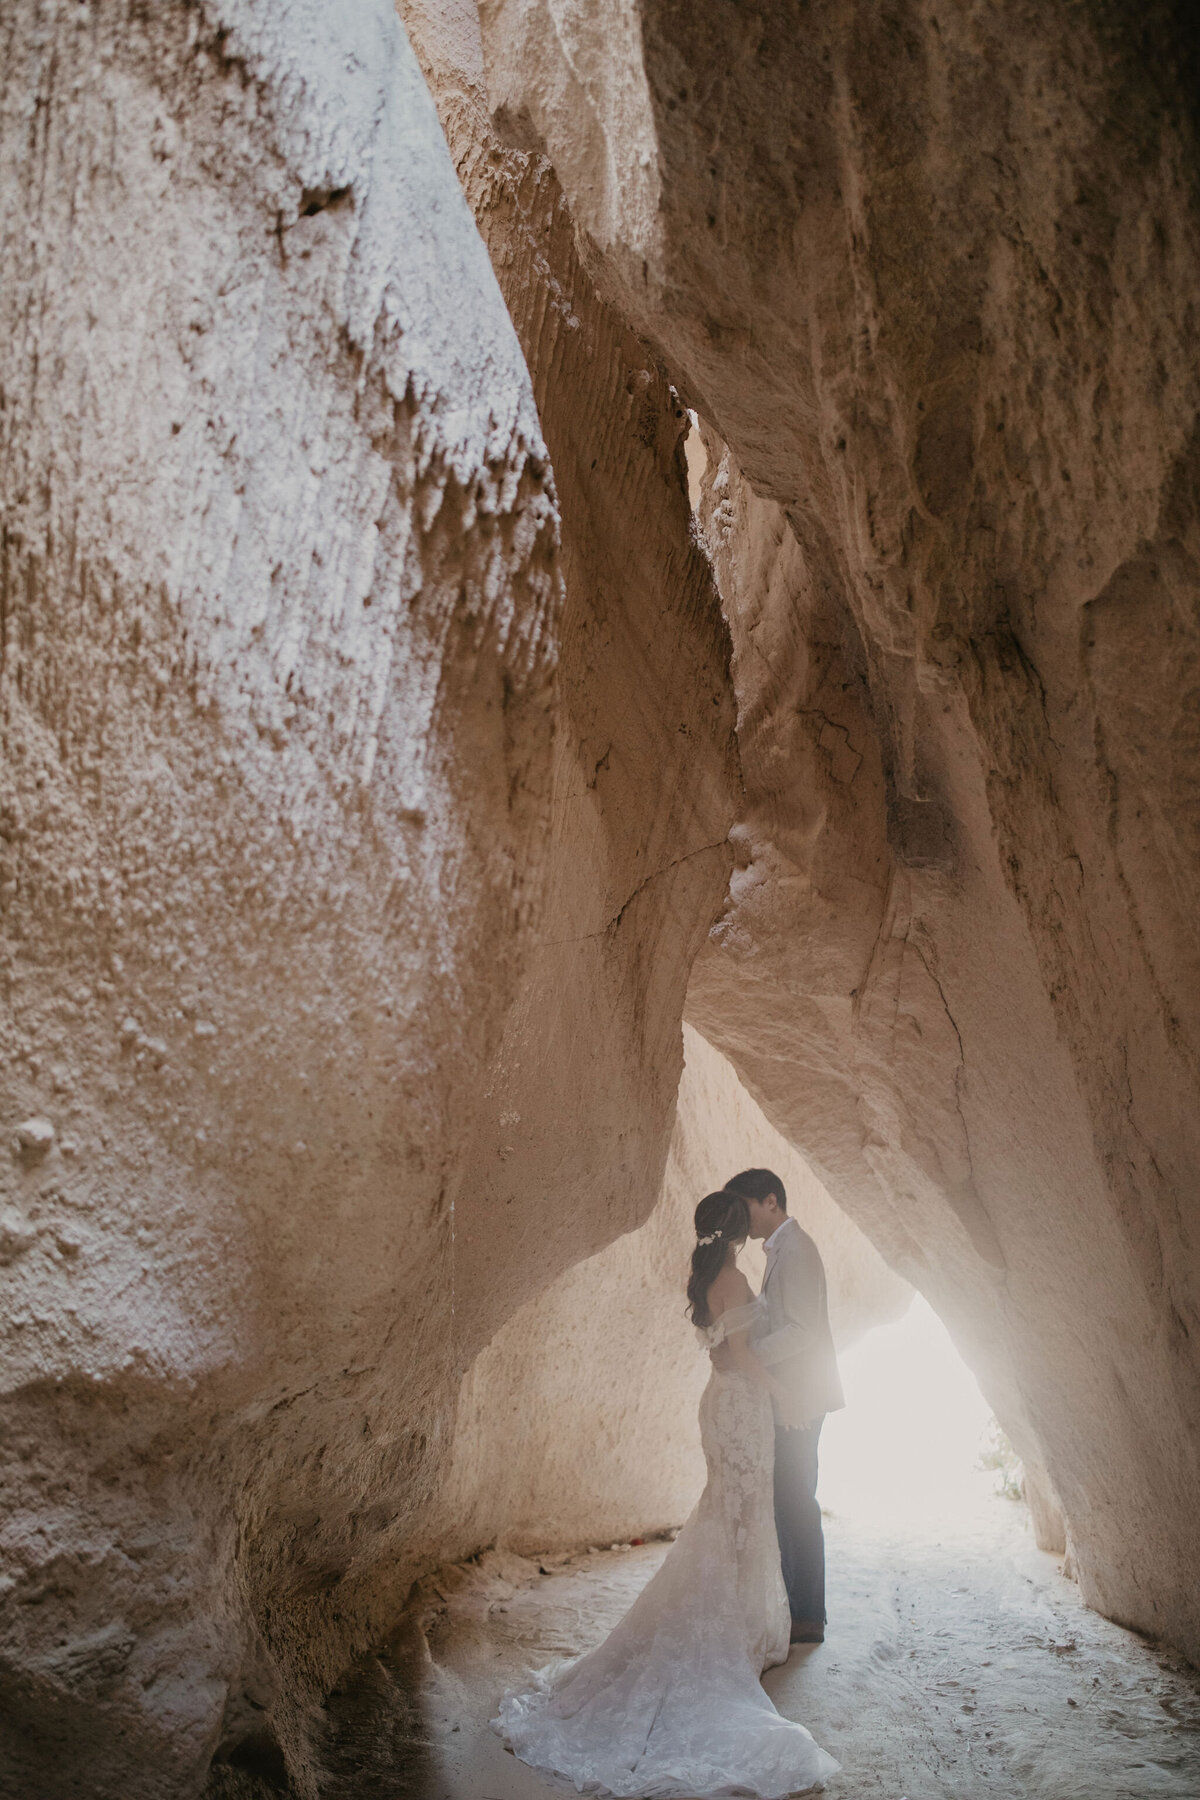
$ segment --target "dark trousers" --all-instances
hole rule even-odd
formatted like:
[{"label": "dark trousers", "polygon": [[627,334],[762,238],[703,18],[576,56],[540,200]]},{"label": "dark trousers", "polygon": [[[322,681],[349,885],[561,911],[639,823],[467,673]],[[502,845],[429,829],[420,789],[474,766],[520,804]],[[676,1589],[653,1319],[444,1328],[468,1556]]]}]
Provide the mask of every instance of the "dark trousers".
[{"label": "dark trousers", "polygon": [[774,1503],[783,1574],[793,1621],[825,1622],[825,1559],[820,1507],[816,1499],[818,1467],[818,1443],[823,1418],[805,1429],[775,1429]]}]

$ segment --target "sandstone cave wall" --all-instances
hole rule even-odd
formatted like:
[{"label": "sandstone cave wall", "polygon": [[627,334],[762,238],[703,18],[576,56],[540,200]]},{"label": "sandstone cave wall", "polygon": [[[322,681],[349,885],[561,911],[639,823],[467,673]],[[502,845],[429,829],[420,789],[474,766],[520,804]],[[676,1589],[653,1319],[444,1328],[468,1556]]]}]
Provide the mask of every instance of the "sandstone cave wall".
[{"label": "sandstone cave wall", "polygon": [[[435,99],[449,146],[525,355],[556,482],[564,594],[558,676],[562,722],[553,767],[551,824],[562,840],[548,900],[549,915],[570,925],[539,932],[530,947],[526,985],[494,1065],[475,1176],[458,1198],[458,1259],[477,1258],[480,1291],[501,1295],[494,1321],[573,1261],[644,1218],[658,1191],[658,1170],[629,1157],[623,1126],[612,1141],[611,1124],[646,1108],[645,1071],[652,1068],[656,1131],[665,1150],[681,1063],[680,1004],[692,961],[721,902],[731,857],[727,838],[741,786],[728,667],[729,641],[709,558],[699,542],[686,493],[686,413],[647,346],[597,293],[578,255],[574,222],[553,168],[544,156],[514,147],[494,126],[480,82],[483,51],[473,9],[416,3],[400,7]],[[507,1208],[528,1203],[530,1189],[572,1204],[537,1207],[513,1233],[513,1264],[498,1263],[493,1221]],[[592,1115],[599,1102],[600,1136],[563,1125]],[[464,1366],[490,1324],[481,1313],[478,1332],[464,1345]],[[581,995],[581,1013],[561,1002],[572,988]]]},{"label": "sandstone cave wall", "polygon": [[[301,0],[63,9],[47,0],[5,14],[0,61],[0,385],[3,413],[0,723],[3,731],[4,1191],[0,1213],[5,1461],[0,1669],[2,1755],[21,1793],[168,1797],[199,1793],[212,1758],[315,1790],[321,1698],[350,1655],[388,1628],[434,1525],[462,1376],[510,1310],[652,1209],[670,1142],[687,968],[725,889],[736,782],[725,628],[682,492],[679,404],[623,328],[570,328],[574,406],[556,446],[596,479],[558,488],[523,355],[416,64],[389,6],[329,9]],[[607,549],[598,576],[577,579],[589,508]]]},{"label": "sandstone cave wall", "polygon": [[1036,1475],[1043,1538],[1069,1532],[1085,1595],[1108,1614],[1200,1654],[1194,1496],[1200,1479],[1200,1231],[1197,1214],[1200,975],[1195,928],[1200,696],[1196,155],[1194,26],[1179,8],[934,7],[925,1],[773,6],[630,0],[612,32],[588,0],[485,0],[480,10],[489,101],[512,140],[543,146],[563,182],[595,281],[661,354],[677,389],[711,429],[705,524],[733,633],[746,801],[730,907],[694,978],[688,1012],[878,1245],[939,1306]]}]

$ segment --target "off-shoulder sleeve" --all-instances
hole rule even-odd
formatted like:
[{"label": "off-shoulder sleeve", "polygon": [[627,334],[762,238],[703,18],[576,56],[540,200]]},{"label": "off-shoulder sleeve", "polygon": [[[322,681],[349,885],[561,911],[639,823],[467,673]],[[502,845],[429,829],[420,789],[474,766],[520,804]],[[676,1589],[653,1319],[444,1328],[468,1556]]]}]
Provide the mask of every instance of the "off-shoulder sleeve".
[{"label": "off-shoulder sleeve", "polygon": [[714,1332],[720,1333],[717,1342],[722,1342],[731,1335],[747,1331],[760,1317],[759,1301],[755,1299],[744,1304],[726,1309],[715,1323]]}]

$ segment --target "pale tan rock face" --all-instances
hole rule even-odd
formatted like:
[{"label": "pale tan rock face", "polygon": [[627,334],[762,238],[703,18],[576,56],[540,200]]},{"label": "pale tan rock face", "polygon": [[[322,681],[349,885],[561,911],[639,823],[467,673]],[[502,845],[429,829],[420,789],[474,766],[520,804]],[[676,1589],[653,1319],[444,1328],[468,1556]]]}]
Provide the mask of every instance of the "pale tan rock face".
[{"label": "pale tan rock face", "polygon": [[669,1145],[687,967],[725,892],[736,771],[725,631],[706,561],[692,543],[678,451],[683,413],[643,357],[617,417],[607,342],[573,373],[610,435],[600,539],[619,510],[623,541],[596,593],[578,594],[526,364],[413,58],[389,7],[199,6],[18,9],[4,27],[0,378],[4,398],[3,735],[4,1056],[3,1371],[12,1456],[5,1467],[2,1752],[23,1793],[182,1797],[199,1791],[212,1756],[279,1773],[312,1793],[314,1708],[347,1657],[389,1625],[432,1526],[462,1374],[522,1299],[651,1210]]},{"label": "pale tan rock face", "polygon": [[[538,909],[543,872],[528,853],[546,814],[560,587],[545,453],[520,353],[450,169],[417,68],[383,7],[340,25],[337,67],[316,54],[316,17],[301,8],[75,13],[31,6],[9,21],[4,64],[4,770],[7,1122],[44,1111],[57,1141],[5,1159],[6,1206],[30,1238],[6,1270],[4,1376],[21,1450],[6,1499],[5,1719],[11,1759],[55,1743],[55,1780],[96,1793],[191,1792],[240,1709],[302,1694],[338,1635],[320,1615],[322,1593],[418,1509],[435,1465],[449,1367],[441,1245],[461,1164],[457,1141],[517,990],[521,920]],[[418,1385],[394,1332],[398,1309],[429,1363]],[[313,1630],[300,1658],[288,1624],[307,1613]],[[481,804],[456,804],[465,762]]]},{"label": "pale tan rock face", "polygon": [[[1194,1496],[1200,1481],[1197,1248],[1199,973],[1195,921],[1198,731],[1196,419],[1193,300],[1198,273],[1191,65],[1171,14],[1144,41],[1134,16],[1023,8],[736,7],[642,0],[640,66],[623,81],[576,66],[615,187],[635,191],[650,140],[657,201],[627,215],[597,184],[565,182],[599,284],[662,353],[676,386],[717,432],[730,457],[704,511],[733,631],[747,805],[731,907],[695,981],[690,1012],[844,1204],[948,1318],[1021,1446],[1062,1503],[1086,1597],[1112,1615],[1200,1653]],[[481,10],[487,85],[506,119],[568,169],[572,110],[544,69],[595,9],[554,0],[487,0]]]}]

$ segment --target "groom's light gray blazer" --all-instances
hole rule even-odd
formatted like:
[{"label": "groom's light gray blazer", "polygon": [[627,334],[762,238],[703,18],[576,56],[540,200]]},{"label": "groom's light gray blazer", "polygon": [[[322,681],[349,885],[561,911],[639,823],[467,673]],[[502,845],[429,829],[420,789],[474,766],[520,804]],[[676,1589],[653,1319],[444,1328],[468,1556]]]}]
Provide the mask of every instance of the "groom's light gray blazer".
[{"label": "groom's light gray blazer", "polygon": [[754,1342],[754,1350],[784,1390],[784,1399],[774,1398],[776,1423],[787,1428],[808,1425],[845,1404],[828,1315],[825,1273],[817,1246],[790,1215],[776,1233],[768,1251],[763,1290],[767,1303],[768,1332]]}]

